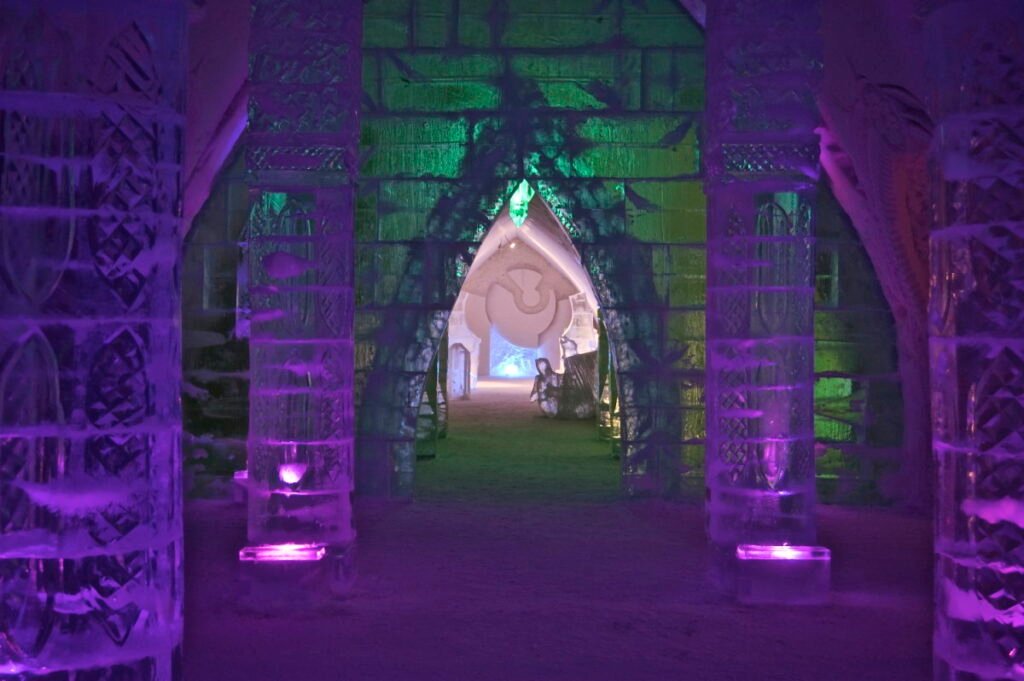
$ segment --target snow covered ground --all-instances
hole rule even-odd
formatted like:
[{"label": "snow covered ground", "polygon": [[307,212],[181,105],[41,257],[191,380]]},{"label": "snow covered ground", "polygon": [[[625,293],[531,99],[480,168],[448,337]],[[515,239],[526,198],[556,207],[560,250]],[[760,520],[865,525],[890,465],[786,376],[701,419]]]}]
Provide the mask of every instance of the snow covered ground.
[{"label": "snow covered ground", "polygon": [[418,462],[416,501],[386,508],[357,508],[359,581],[349,599],[319,610],[272,617],[248,613],[238,603],[237,549],[245,542],[245,509],[225,502],[192,502],[187,509],[185,677],[190,681],[233,679],[252,681],[503,681],[666,681],[924,681],[930,677],[931,593],[931,522],[888,510],[823,507],[820,513],[820,540],[833,550],[834,603],[824,607],[746,607],[733,604],[707,588],[702,510],[698,504],[626,501],[618,497],[618,465],[589,424],[546,421],[527,400],[527,381],[486,386],[468,402],[453,402],[450,437],[440,445],[438,459]]}]

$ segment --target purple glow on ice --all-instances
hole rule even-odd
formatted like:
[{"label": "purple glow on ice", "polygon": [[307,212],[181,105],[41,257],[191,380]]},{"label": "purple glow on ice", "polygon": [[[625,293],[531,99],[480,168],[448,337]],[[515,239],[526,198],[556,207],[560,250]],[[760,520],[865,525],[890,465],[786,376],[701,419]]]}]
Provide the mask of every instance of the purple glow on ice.
[{"label": "purple glow on ice", "polygon": [[736,550],[736,556],[738,560],[817,560],[830,561],[830,550],[824,547],[816,546],[770,545],[740,544]]},{"label": "purple glow on ice", "polygon": [[[356,166],[359,132],[358,102],[361,95],[361,52],[348,47],[361,43],[362,3],[312,3],[295,0],[256,0],[252,5],[249,51],[253,80],[261,84],[251,92],[250,107],[263,113],[250,118],[246,142],[248,180],[253,199],[248,221],[248,289],[250,304],[250,359],[248,457],[248,540],[255,547],[272,547],[243,560],[287,561],[320,559],[319,547],[345,547],[355,541],[351,504],[354,421],[353,370],[353,229],[355,188],[351,171]],[[300,85],[263,77],[260,64],[277,62],[302,65],[303,73],[313,74]],[[325,111],[346,111],[345,115],[300,114],[287,102],[314,101]],[[311,62],[308,44],[315,41],[318,53],[344,56]],[[288,33],[281,33],[281,17],[290,17]]]},{"label": "purple glow on ice", "polygon": [[278,468],[278,475],[282,483],[289,485],[294,485],[301,481],[308,468],[308,464],[297,462],[281,463]]},{"label": "purple glow on ice", "polygon": [[326,546],[322,544],[308,544],[287,543],[283,544],[269,544],[243,548],[239,553],[239,560],[245,562],[314,562],[323,559],[326,555]]}]

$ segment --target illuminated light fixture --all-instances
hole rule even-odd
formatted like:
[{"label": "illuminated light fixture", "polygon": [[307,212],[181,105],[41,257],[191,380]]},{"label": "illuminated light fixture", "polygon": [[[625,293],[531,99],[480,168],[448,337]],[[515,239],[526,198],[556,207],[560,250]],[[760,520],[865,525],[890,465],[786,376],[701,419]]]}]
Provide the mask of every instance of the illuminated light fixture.
[{"label": "illuminated light fixture", "polygon": [[269,544],[246,547],[239,552],[239,560],[243,562],[311,562],[319,561],[326,556],[327,550],[325,544],[307,544],[286,543],[282,544]]},{"label": "illuminated light fixture", "polygon": [[529,204],[535,194],[534,190],[524,178],[520,183],[510,198],[509,207],[509,214],[513,222],[517,228],[522,226],[526,220],[528,214]]},{"label": "illuminated light fixture", "polygon": [[286,485],[294,485],[300,482],[308,468],[308,464],[297,462],[287,462],[279,465],[278,470],[279,480]]},{"label": "illuminated light fixture", "polygon": [[737,568],[736,573],[736,594],[739,602],[749,604],[779,604],[802,605],[822,604],[829,601],[831,587],[830,576],[831,554],[829,549],[819,546],[740,544],[736,549]]},{"label": "illuminated light fixture", "polygon": [[737,559],[743,560],[830,560],[830,550],[824,547],[814,546],[795,546],[786,544],[780,545],[762,545],[742,544],[737,547]]}]

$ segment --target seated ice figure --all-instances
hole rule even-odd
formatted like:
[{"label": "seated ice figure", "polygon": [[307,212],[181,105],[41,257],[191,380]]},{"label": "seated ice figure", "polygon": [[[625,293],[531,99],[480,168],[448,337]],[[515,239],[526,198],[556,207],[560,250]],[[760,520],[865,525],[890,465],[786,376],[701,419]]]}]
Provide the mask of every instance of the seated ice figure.
[{"label": "seated ice figure", "polygon": [[570,419],[584,419],[593,418],[596,412],[597,392],[597,352],[590,352],[565,357],[565,372],[560,374],[554,371],[549,360],[545,358],[537,358],[536,365],[538,371],[531,394],[531,401],[537,401],[543,414],[548,417]]}]

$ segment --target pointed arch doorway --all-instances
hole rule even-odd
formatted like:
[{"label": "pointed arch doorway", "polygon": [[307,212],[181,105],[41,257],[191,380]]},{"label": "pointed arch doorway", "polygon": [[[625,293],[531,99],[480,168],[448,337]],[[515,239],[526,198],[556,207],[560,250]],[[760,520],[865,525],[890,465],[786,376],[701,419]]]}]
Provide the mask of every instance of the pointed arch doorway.
[{"label": "pointed arch doorway", "polygon": [[[599,327],[597,295],[568,233],[544,201],[523,180],[478,246],[427,374],[417,437],[415,486],[418,499],[486,498],[563,500],[568,493],[575,498],[593,500],[615,498],[619,488],[612,444],[601,441],[597,421],[599,394]],[[456,393],[465,394],[464,384],[470,387],[469,401],[456,399]],[[434,415],[433,423],[424,422],[424,414]]]},{"label": "pointed arch doorway", "polygon": [[[474,377],[487,376],[494,378],[532,378],[536,372],[535,359],[547,358],[558,373],[564,369],[564,356],[596,351],[598,335],[595,325],[598,302],[590,279],[568,233],[542,199],[523,180],[482,240],[463,282],[449,321],[448,336],[449,345],[460,341],[472,348],[471,372]],[[584,318],[589,310],[591,319],[589,326]],[[574,311],[580,318],[573,327]]]},{"label": "pointed arch doorway", "polygon": [[[469,162],[462,181],[438,200],[427,222],[433,237],[405,244],[404,264],[393,300],[373,310],[369,341],[357,346],[357,372],[362,364],[357,386],[358,436],[356,454],[356,492],[364,496],[399,498],[412,496],[416,462],[416,435],[424,386],[461,288],[477,259],[487,255],[483,238],[507,205],[510,216],[522,209],[514,205],[523,180],[505,180],[474,171]],[[601,309],[617,378],[621,431],[620,490],[633,495],[672,493],[679,482],[680,421],[679,378],[670,365],[674,358],[655,284],[654,252],[650,247],[625,233],[626,203],[622,184],[591,179],[560,177],[555,168],[544,168],[549,179],[530,179],[529,184],[536,192],[536,210],[546,212],[558,229],[532,246],[536,248],[555,247],[577,256],[573,277],[588,281],[578,288],[591,290],[596,309]]]}]

